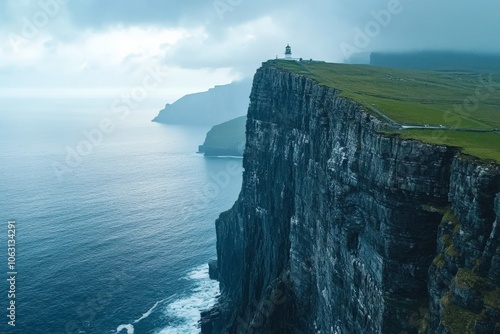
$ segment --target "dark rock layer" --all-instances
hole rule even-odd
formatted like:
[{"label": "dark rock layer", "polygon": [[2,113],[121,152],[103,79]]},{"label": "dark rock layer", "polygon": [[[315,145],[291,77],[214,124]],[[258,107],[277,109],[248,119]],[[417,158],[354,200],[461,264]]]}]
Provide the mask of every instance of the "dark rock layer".
[{"label": "dark rock layer", "polygon": [[[248,115],[242,191],[233,208],[221,214],[216,222],[218,267],[221,295],[215,307],[202,315],[202,333],[235,333],[465,333],[470,326],[471,333],[493,333],[499,314],[498,304],[500,272],[499,228],[500,202],[499,166],[466,157],[453,148],[427,144],[381,133],[383,125],[357,104],[340,96],[337,90],[318,85],[310,79],[264,64],[255,75]],[[468,327],[463,327],[465,313]]]}]

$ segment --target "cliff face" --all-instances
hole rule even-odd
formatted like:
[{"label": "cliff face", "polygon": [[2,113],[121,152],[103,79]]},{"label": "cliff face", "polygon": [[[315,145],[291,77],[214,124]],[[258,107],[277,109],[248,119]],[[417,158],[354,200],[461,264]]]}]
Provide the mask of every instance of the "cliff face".
[{"label": "cliff face", "polygon": [[159,112],[158,116],[153,119],[154,122],[173,124],[204,126],[212,126],[229,120],[239,116],[245,115],[248,107],[248,97],[251,87],[251,80],[245,80],[226,85],[216,86],[204,92],[186,95],[172,104],[167,104],[164,109]]},{"label": "cliff face", "polygon": [[242,156],[245,148],[245,134],[246,116],[242,116],[214,126],[207,134],[203,145],[199,145],[199,153],[204,153],[205,156]]},{"label": "cliff face", "polygon": [[460,155],[456,149],[407,140],[381,133],[382,124],[357,104],[339,96],[336,90],[318,85],[312,80],[265,64],[255,75],[248,115],[242,191],[236,204],[216,221],[218,262],[217,273],[222,292],[217,305],[202,315],[202,333],[402,333],[452,333],[464,318],[454,313],[470,315],[477,333],[492,333],[499,315],[498,300],[500,273],[499,226],[500,202],[499,165],[480,162]]}]

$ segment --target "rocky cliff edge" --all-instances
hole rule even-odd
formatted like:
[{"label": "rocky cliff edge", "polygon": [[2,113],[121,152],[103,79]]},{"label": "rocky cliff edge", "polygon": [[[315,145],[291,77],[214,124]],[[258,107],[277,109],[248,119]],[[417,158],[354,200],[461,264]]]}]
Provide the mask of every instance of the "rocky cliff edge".
[{"label": "rocky cliff edge", "polygon": [[309,78],[265,64],[255,74],[248,116],[242,192],[232,209],[221,214],[216,222],[218,262],[216,269],[222,292],[216,305],[202,314],[202,333],[329,333],[500,333],[500,165],[461,154],[458,148],[428,144],[381,132],[383,123],[371,115],[358,103],[342,97],[338,90],[320,85]]}]

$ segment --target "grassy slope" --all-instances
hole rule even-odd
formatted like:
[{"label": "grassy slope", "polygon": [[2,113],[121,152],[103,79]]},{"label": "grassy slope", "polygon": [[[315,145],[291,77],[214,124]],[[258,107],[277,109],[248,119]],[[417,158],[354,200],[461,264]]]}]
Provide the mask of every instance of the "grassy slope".
[{"label": "grassy slope", "polygon": [[[341,90],[343,96],[354,100],[368,108],[373,107],[382,112],[397,122],[405,124],[447,126],[454,128],[485,129],[500,128],[500,73],[488,74],[483,73],[423,71],[397,69],[360,65],[352,65],[317,62],[299,62],[272,60],[271,65],[313,78],[321,84]],[[398,131],[403,138],[413,138],[432,143],[462,147],[464,152],[484,159],[490,159],[500,163],[500,134],[435,130],[410,130]],[[470,98],[477,98],[477,91],[480,95],[477,104],[472,104]]]},{"label": "grassy slope", "polygon": [[225,149],[235,149],[245,141],[245,134],[246,116],[242,116],[215,126],[208,132],[204,145],[208,147],[214,148]]}]

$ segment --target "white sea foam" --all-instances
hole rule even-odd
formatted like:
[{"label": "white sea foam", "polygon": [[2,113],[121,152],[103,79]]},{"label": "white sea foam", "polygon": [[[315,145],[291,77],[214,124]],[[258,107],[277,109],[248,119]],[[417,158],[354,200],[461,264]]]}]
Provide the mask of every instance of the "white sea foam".
[{"label": "white sea foam", "polygon": [[145,319],[150,316],[153,311],[157,308],[157,306],[167,300],[168,299],[164,299],[160,301],[158,301],[145,313],[138,319],[136,320],[131,324],[127,324],[118,326],[116,331],[117,334],[121,332],[123,329],[127,330],[127,334],[134,334],[135,329],[134,328],[133,324],[135,324]]},{"label": "white sea foam", "polygon": [[119,332],[125,329],[128,334],[134,334],[134,325],[150,316],[156,308],[160,305],[164,307],[163,312],[166,317],[173,320],[173,323],[157,331],[156,334],[197,334],[201,331],[198,327],[198,322],[200,318],[200,311],[207,309],[215,304],[216,297],[219,293],[219,285],[217,281],[210,280],[208,272],[208,265],[206,264],[194,269],[186,275],[185,279],[193,282],[194,286],[189,292],[189,294],[183,297],[178,297],[174,296],[157,302],[145,313],[141,317],[130,324],[123,324],[117,327],[116,334],[123,334]]},{"label": "white sea foam", "polygon": [[121,325],[117,327],[117,333],[120,333],[123,329],[127,330],[127,334],[134,334],[134,326],[130,324],[126,324],[128,325]]},{"label": "white sea foam", "polygon": [[219,155],[215,156],[208,156],[211,158],[220,158],[225,159],[229,158],[234,159],[243,159],[243,156],[224,155]]},{"label": "white sea foam", "polygon": [[142,320],[147,318],[156,308],[159,304],[164,302],[167,299],[163,299],[165,300],[158,301],[155,303],[153,307],[152,307],[138,319],[133,322],[136,323],[137,323]]},{"label": "white sea foam", "polygon": [[176,318],[175,325],[170,325],[157,332],[157,334],[196,334],[201,332],[197,325],[200,318],[200,311],[208,308],[214,305],[217,296],[219,292],[219,286],[217,281],[210,280],[208,273],[208,265],[205,264],[188,273],[187,278],[195,283],[195,287],[191,290],[191,294],[185,297],[176,300],[167,305],[164,312],[167,317]]}]

